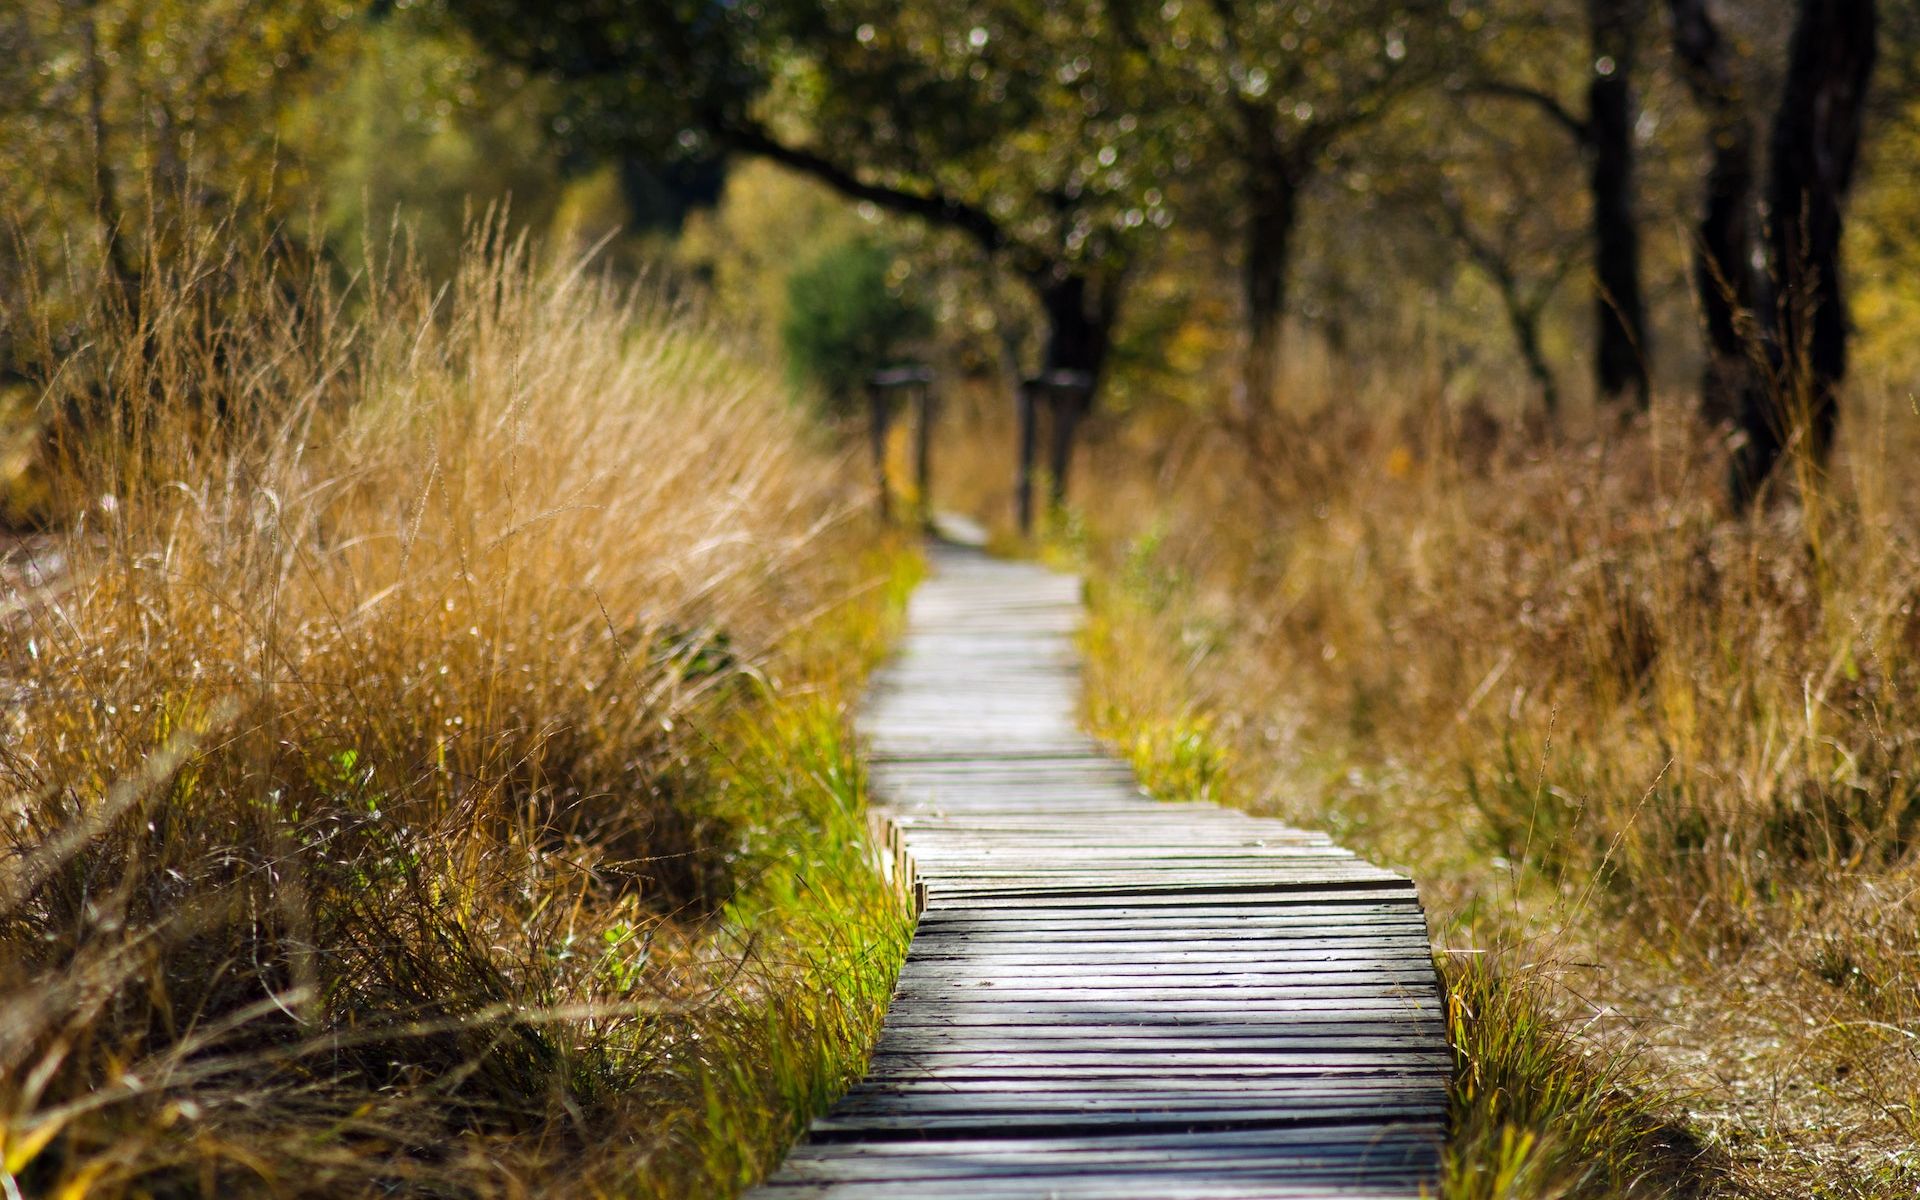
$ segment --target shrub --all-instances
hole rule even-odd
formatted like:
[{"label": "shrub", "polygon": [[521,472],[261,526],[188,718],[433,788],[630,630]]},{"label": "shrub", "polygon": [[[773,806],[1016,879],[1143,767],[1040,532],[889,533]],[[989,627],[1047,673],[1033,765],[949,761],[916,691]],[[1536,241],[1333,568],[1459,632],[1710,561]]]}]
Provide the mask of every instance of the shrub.
[{"label": "shrub", "polygon": [[913,342],[929,333],[932,321],[926,308],[889,278],[895,256],[886,245],[867,236],[831,243],[798,266],[787,282],[788,307],[781,334],[795,382],[815,385],[831,409],[846,411],[859,403],[867,377],[909,351]]}]

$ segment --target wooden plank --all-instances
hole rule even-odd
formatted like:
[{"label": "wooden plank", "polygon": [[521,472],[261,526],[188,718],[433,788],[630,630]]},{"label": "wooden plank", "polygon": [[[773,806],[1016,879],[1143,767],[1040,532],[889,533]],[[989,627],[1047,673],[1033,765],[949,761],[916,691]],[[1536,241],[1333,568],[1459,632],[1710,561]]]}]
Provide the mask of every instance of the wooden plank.
[{"label": "wooden plank", "polygon": [[[1172,1184],[1194,1174],[1192,1156],[1163,1151],[1122,1157],[1026,1158],[1013,1161],[889,1160],[874,1162],[825,1160],[795,1164],[794,1178],[826,1182],[883,1182],[897,1185],[983,1179],[989,1183],[1008,1183],[1018,1180],[1081,1180],[1111,1173],[1131,1181],[1159,1177]],[[1405,1155],[1351,1153],[1335,1149],[1320,1153],[1283,1156],[1214,1156],[1206,1163],[1206,1178],[1217,1181],[1340,1182],[1363,1176],[1375,1187],[1382,1176],[1416,1181],[1427,1164],[1423,1161],[1408,1162]]]},{"label": "wooden plank", "polygon": [[[1295,1018],[1312,1014],[1426,1014],[1436,1017],[1442,1012],[1439,1001],[1409,990],[1405,995],[1345,996],[1233,996],[1227,991],[1214,996],[1153,1001],[1151,1008],[1164,1014],[1219,1018],[1225,1012],[1259,1015],[1263,1019]],[[1044,999],[1016,998],[1001,992],[978,989],[971,995],[953,994],[914,1003],[913,1011],[934,1017],[992,1010],[1020,1014],[1033,1021],[1066,1021],[1078,1018],[1110,1020],[1116,1015],[1143,1008],[1140,996],[1124,993],[1102,999],[1079,996],[1058,996]]]},{"label": "wooden plank", "polygon": [[1370,1122],[1299,1127],[1112,1136],[1095,1142],[1046,1136],[866,1142],[815,1142],[795,1148],[794,1158],[815,1161],[845,1161],[990,1156],[1013,1162],[1025,1157],[1105,1158],[1140,1153],[1151,1154],[1200,1150],[1212,1153],[1247,1152],[1282,1154],[1348,1147],[1403,1153],[1434,1149],[1434,1128],[1429,1124],[1380,1125]]},{"label": "wooden plank", "polygon": [[[918,958],[927,959],[992,954],[1042,961],[1058,961],[1063,946],[1074,946],[1072,953],[1084,961],[1106,956],[1147,955],[1157,962],[1213,954],[1288,953],[1307,948],[1336,946],[1393,949],[1429,962],[1425,930],[1412,922],[1397,927],[1386,923],[1363,924],[1342,937],[1338,924],[1269,928],[1230,927],[1212,930],[1204,926],[1142,923],[1118,931],[1093,924],[1053,925],[1017,932],[964,929],[919,933],[925,944],[915,947]],[[1036,938],[1045,938],[1045,949],[1036,948]]]},{"label": "wooden plank", "polygon": [[1206,1129],[1241,1130],[1369,1121],[1384,1126],[1420,1120],[1439,1124],[1443,1110],[1421,1096],[1412,1101],[1366,1100],[1337,1095],[1288,1096],[1278,1093],[1263,1100],[1255,1097],[1242,1106],[1180,1112],[1121,1108],[1097,1109],[1069,1104],[1064,1111],[1044,1115],[1044,1120],[1017,1122],[1007,1119],[1015,1114],[993,1110],[869,1114],[835,1111],[815,1121],[808,1134],[810,1141],[1003,1135],[1011,1131],[1045,1130],[1064,1137],[1072,1133],[1097,1138],[1121,1133],[1184,1132]]},{"label": "wooden plank", "polygon": [[1422,1023],[1358,1020],[1292,1023],[1227,1018],[1195,1022],[1155,1021],[1121,1025],[1110,1022],[971,1024],[890,1022],[876,1044],[876,1053],[892,1048],[931,1048],[978,1049],[1058,1045],[1097,1047],[1112,1045],[1183,1044],[1226,1046],[1257,1042],[1278,1048],[1290,1046],[1385,1050],[1402,1043],[1432,1048],[1425,1039],[1431,1031]]},{"label": "wooden plank", "polygon": [[1273,1022],[1220,1019],[1190,1020],[1175,1016],[1165,1020],[1141,1019],[1135,1023],[1038,1023],[1011,1016],[1002,1019],[989,1012],[980,1021],[926,1020],[890,1020],[876,1047],[931,1045],[964,1048],[1058,1042],[1099,1045],[1107,1039],[1150,1042],[1196,1037],[1210,1044],[1226,1044],[1242,1039],[1263,1039],[1278,1045],[1341,1045],[1389,1047],[1404,1039],[1408,1044],[1427,1045],[1431,1030],[1424,1025],[1392,1020],[1369,1021],[1343,1020]]},{"label": "wooden plank", "polygon": [[933,578],[909,602],[908,631],[892,661],[876,675],[860,720],[872,794],[889,820],[880,842],[925,894],[918,930],[868,1072],[755,1195],[763,1197],[1169,1200],[1354,1196],[1401,1200],[1434,1188],[1450,1066],[1426,921],[1409,880],[1358,859],[1323,835],[1206,804],[1167,806],[1147,797],[1129,771],[1077,727],[1080,584],[1034,566],[936,547]]}]

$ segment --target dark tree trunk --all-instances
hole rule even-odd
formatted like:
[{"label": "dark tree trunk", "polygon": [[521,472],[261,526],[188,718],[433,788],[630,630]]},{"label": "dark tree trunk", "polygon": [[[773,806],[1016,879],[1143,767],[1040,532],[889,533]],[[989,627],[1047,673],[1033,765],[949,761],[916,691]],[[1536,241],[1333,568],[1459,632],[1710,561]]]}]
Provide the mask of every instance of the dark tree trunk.
[{"label": "dark tree trunk", "polygon": [[1613,400],[1627,393],[1642,408],[1648,403],[1647,338],[1640,278],[1639,237],[1634,211],[1634,105],[1631,82],[1640,0],[1588,0],[1594,76],[1589,85],[1588,133],[1597,285],[1596,381],[1600,397]]},{"label": "dark tree trunk", "polygon": [[[1102,378],[1119,309],[1121,276],[1112,272],[1054,270],[1031,279],[1047,326],[1041,376],[1046,386],[1022,389],[1016,502],[1023,532],[1031,527],[1031,481],[1038,451],[1037,416],[1030,405],[1043,402],[1049,414],[1048,460],[1050,499],[1055,506],[1064,503],[1077,431],[1091,409]],[[1059,381],[1082,377],[1085,386],[1065,386]]]},{"label": "dark tree trunk", "polygon": [[1467,217],[1463,205],[1450,188],[1440,195],[1439,208],[1454,239],[1462,246],[1470,261],[1477,265],[1495,287],[1526,370],[1539,391],[1545,421],[1550,423],[1557,418],[1559,405],[1558,383],[1541,345],[1540,328],[1542,313],[1562,272],[1558,272],[1532,294],[1524,287],[1510,255],[1497,243],[1478,234]]},{"label": "dark tree trunk", "polygon": [[1096,387],[1110,347],[1114,287],[1109,280],[1089,272],[1065,272],[1042,277],[1035,286],[1047,326],[1042,372],[1084,371],[1093,376]]},{"label": "dark tree trunk", "polygon": [[1709,165],[1693,252],[1695,285],[1707,342],[1707,361],[1702,380],[1701,409],[1704,418],[1717,425],[1738,419],[1750,391],[1763,385],[1757,374],[1752,324],[1763,294],[1754,272],[1754,134],[1734,71],[1731,51],[1713,22],[1708,0],[1669,0],[1673,45],[1691,95],[1708,122]]},{"label": "dark tree trunk", "polygon": [[[1245,234],[1243,288],[1248,340],[1243,370],[1242,418],[1255,422],[1271,408],[1277,390],[1279,361],[1288,296],[1288,276],[1306,171],[1296,157],[1268,143],[1249,165],[1248,197],[1249,211]],[[1271,135],[1262,130],[1257,135],[1270,141]]]},{"label": "dark tree trunk", "polygon": [[1837,391],[1847,368],[1847,319],[1840,258],[1845,202],[1856,163],[1869,81],[1876,52],[1875,0],[1801,0],[1789,48],[1788,73],[1772,129],[1767,194],[1769,259],[1781,292],[1768,311],[1776,326],[1777,379],[1773,388],[1755,394],[1741,416],[1746,439],[1735,459],[1732,484],[1737,501],[1750,502],[1797,434],[1804,436],[1807,455],[1815,467],[1826,463],[1838,419]]},{"label": "dark tree trunk", "polygon": [[106,49],[100,45],[98,23],[93,4],[84,5],[83,50],[87,63],[86,75],[88,124],[92,169],[93,207],[101,230],[104,263],[120,291],[132,324],[138,327],[141,296],[140,270],[130,259],[125,222],[108,153],[108,124],[106,116]]}]

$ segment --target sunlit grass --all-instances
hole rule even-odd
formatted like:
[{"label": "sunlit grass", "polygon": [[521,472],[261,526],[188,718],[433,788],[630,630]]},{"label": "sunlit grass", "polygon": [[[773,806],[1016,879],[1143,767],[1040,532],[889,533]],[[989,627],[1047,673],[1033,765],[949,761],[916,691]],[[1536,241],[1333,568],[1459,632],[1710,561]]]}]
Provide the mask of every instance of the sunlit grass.
[{"label": "sunlit grass", "polygon": [[1663,1115],[1675,1107],[1633,1058],[1596,1052],[1568,1024],[1554,1003],[1552,965],[1509,962],[1510,956],[1473,955],[1443,960],[1449,1035],[1455,1058],[1443,1186],[1449,1200],[1500,1200],[1523,1197],[1685,1197],[1709,1195],[1722,1180],[1726,1166],[1683,1124]]},{"label": "sunlit grass", "polygon": [[1224,779],[1211,795],[1319,828],[1419,881],[1445,959],[1459,1060],[1448,1194],[1527,1197],[1684,1194],[1688,1188],[1768,1195],[1781,1179],[1823,1195],[1906,1196],[1920,1045],[1909,931],[1916,926],[1914,697],[1920,684],[1912,611],[1920,586],[1920,531],[1899,501],[1913,435],[1897,409],[1861,401],[1836,473],[1749,520],[1727,513],[1722,453],[1680,411],[1662,406],[1649,423],[1544,441],[1450,407],[1423,383],[1383,378],[1372,392],[1278,421],[1273,447],[1253,456],[1224,432],[1140,417],[1089,457],[1071,550],[1094,578],[1087,707],[1091,724],[1173,794]]},{"label": "sunlit grass", "polygon": [[1125,757],[1146,789],[1158,799],[1228,803],[1235,783],[1228,775],[1228,754],[1215,733],[1213,716],[1192,707],[1180,681],[1153,656],[1129,652],[1128,638],[1160,636],[1141,604],[1123,594],[1097,599],[1079,640],[1087,653],[1089,680],[1084,694],[1085,720],[1090,731],[1110,744]]},{"label": "sunlit grass", "polygon": [[138,304],[106,312],[44,389],[46,512],[55,533],[8,550],[0,675],[7,710],[0,745],[0,1144],[7,1187],[30,1195],[721,1195],[749,1179],[859,1065],[905,939],[902,903],[874,869],[842,716],[896,609],[912,560],[859,523],[836,461],[788,406],[776,373],[695,316],[490,240],[474,247],[448,291],[378,264],[343,293],[315,271],[196,236],[197,251],[147,273]]}]

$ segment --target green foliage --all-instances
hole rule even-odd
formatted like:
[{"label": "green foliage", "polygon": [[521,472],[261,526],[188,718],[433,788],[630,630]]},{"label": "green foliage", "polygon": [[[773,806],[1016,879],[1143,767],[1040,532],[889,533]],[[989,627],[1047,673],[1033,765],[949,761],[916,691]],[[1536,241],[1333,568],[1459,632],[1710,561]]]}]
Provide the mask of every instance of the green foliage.
[{"label": "green foliage", "polygon": [[[744,948],[741,960],[750,983],[732,988],[688,1029],[693,1035],[666,1065],[698,1100],[669,1118],[683,1124],[691,1152],[657,1160],[638,1189],[641,1196],[729,1195],[763,1176],[810,1121],[861,1075],[906,951],[913,920],[903,895],[877,872],[866,823],[864,781],[837,699],[820,693],[742,708],[710,748],[715,789],[709,799],[722,823],[743,832],[734,869],[744,884],[723,908],[724,941]],[[607,970],[618,980],[634,970],[625,932],[618,943],[609,935]]]},{"label": "green foliage", "polygon": [[207,0],[102,0],[81,5],[55,0],[20,0],[0,10],[0,215],[9,225],[0,256],[0,369],[47,357],[45,343],[67,344],[103,283],[128,293],[155,258],[179,255],[204,231],[187,227],[192,220],[269,229],[305,198],[316,164],[285,139],[288,112],[308,88],[322,85],[348,60],[360,26],[354,6],[341,0]]},{"label": "green foliage", "polygon": [[1449,1092],[1451,1129],[1444,1164],[1444,1193],[1453,1200],[1509,1200],[1516,1197],[1552,1197],[1558,1200],[1646,1200],[1708,1195],[1726,1172],[1725,1156],[1707,1149],[1694,1131],[1660,1117],[1673,1106],[1621,1055],[1596,1055],[1551,1007],[1552,987],[1544,970],[1473,956],[1441,962],[1447,993],[1448,1032],[1456,1063]]},{"label": "green foliage", "polygon": [[395,216],[404,221],[407,243],[425,270],[436,278],[448,278],[457,264],[469,223],[490,208],[506,210],[516,226],[542,230],[552,221],[563,181],[561,157],[550,131],[551,92],[485,55],[457,30],[441,32],[403,14],[369,24],[351,61],[328,86],[303,97],[287,122],[293,142],[325,165],[313,183],[323,236],[345,263],[363,262],[369,238],[378,247],[392,237]]},{"label": "green foliage", "polygon": [[894,252],[873,237],[856,237],[825,247],[793,270],[787,281],[787,310],[780,333],[795,381],[817,385],[831,407],[844,411],[858,404],[868,375],[896,361],[932,329],[929,311],[893,281]]},{"label": "green foliage", "polygon": [[1850,225],[1849,268],[1857,271],[1852,316],[1859,323],[1861,358],[1882,368],[1890,379],[1911,379],[1920,369],[1920,341],[1913,333],[1920,325],[1920,182],[1911,165],[1920,159],[1920,98],[1908,98],[1902,106],[1901,120],[1891,123],[1867,144],[1867,177],[1854,206],[1858,219]]},{"label": "green foliage", "polygon": [[1206,714],[1184,713],[1170,718],[1137,720],[1127,732],[1114,738],[1148,792],[1160,799],[1172,801],[1221,802],[1228,788],[1229,773],[1227,751],[1214,734],[1213,721]]}]

